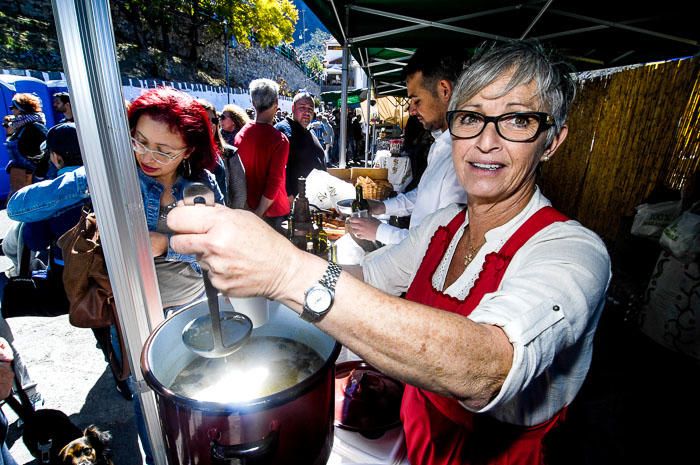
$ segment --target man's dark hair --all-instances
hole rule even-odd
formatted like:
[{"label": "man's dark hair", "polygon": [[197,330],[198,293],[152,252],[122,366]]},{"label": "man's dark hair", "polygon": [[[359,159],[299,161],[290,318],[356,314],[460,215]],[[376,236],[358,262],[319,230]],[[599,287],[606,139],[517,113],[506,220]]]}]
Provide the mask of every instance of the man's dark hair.
[{"label": "man's dark hair", "polygon": [[83,161],[82,157],[80,153],[75,153],[71,152],[61,155],[61,157],[65,166],[83,166]]},{"label": "man's dark hair", "polygon": [[68,92],[56,92],[58,93],[53,94],[53,98],[58,99],[60,99],[63,104],[70,103],[70,96]]},{"label": "man's dark hair", "polygon": [[436,92],[437,83],[442,80],[447,80],[454,84],[462,72],[467,59],[465,50],[458,49],[450,50],[439,50],[423,48],[418,48],[408,62],[403,71],[403,76],[404,80],[418,72],[422,73],[424,87],[434,93]]}]

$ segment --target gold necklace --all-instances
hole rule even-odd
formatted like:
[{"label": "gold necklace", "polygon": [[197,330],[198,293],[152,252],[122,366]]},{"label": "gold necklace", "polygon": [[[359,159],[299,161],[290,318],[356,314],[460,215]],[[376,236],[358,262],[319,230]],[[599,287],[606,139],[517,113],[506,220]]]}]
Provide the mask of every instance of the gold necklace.
[{"label": "gold necklace", "polygon": [[468,225],[466,230],[468,243],[467,248],[468,246],[468,251],[465,257],[464,266],[466,267],[473,260],[480,249],[483,245],[483,243],[477,247],[473,247],[472,244],[470,231]]}]

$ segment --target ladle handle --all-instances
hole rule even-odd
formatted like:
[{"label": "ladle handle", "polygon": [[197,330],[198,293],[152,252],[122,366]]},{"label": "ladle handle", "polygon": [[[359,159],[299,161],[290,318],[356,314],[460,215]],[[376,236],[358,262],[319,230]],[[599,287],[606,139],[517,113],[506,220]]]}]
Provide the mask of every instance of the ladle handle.
[{"label": "ladle handle", "polygon": [[208,270],[202,270],[203,278],[212,325],[212,334],[214,345],[214,349],[222,349],[224,346],[221,325],[218,295],[218,291],[212,284],[208,275]]}]

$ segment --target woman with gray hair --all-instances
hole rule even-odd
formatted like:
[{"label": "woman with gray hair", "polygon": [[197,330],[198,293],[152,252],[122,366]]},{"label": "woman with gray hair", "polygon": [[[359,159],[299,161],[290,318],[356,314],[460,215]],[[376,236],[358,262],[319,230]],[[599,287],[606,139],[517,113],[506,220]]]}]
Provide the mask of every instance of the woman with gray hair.
[{"label": "woman with gray hair", "polygon": [[467,197],[467,205],[451,205],[426,217],[401,243],[385,247],[367,256],[360,268],[340,268],[292,247],[249,214],[217,208],[180,207],[171,213],[167,223],[176,232],[171,245],[182,253],[201,255],[217,288],[229,295],[263,295],[282,302],[329,334],[371,365],[406,383],[401,411],[409,458],[412,464],[448,465],[467,464],[543,464],[543,441],[579,391],[590,365],[593,339],[611,275],[609,258],[603,242],[591,231],[555,210],[536,185],[537,167],[555,154],[567,136],[566,114],[574,93],[570,75],[536,45],[519,41],[494,47],[479,56],[462,75],[452,98],[448,120],[453,142],[452,160]]}]

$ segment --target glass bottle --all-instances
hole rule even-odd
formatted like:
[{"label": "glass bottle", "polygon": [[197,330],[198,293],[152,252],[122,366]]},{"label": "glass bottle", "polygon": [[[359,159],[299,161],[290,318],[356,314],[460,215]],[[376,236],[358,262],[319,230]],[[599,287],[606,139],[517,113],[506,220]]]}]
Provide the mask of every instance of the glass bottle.
[{"label": "glass bottle", "polygon": [[[298,178],[298,194],[294,201],[293,212],[294,232],[295,240],[299,242],[298,246],[304,250],[306,250],[306,237],[308,232],[313,232],[313,223],[312,223],[309,203],[305,192],[306,188],[304,176],[303,177]],[[303,246],[300,245],[303,241]]]},{"label": "glass bottle", "polygon": [[351,205],[353,213],[363,211],[369,212],[369,206],[368,201],[364,199],[363,194],[362,185],[355,185],[356,192],[356,196]]},{"label": "glass bottle", "polygon": [[313,228],[313,225],[315,221],[315,216],[313,213],[311,219],[312,227],[306,233],[305,239],[306,241],[306,250],[312,253],[317,253],[317,236]]},{"label": "glass bottle", "polygon": [[292,242],[293,242],[294,236],[294,217],[292,212],[291,210],[287,218],[287,238]]},{"label": "glass bottle", "polygon": [[327,254],[329,242],[328,241],[328,234],[323,228],[324,214],[317,214],[317,230],[316,234],[317,238],[317,253],[321,255]]}]

